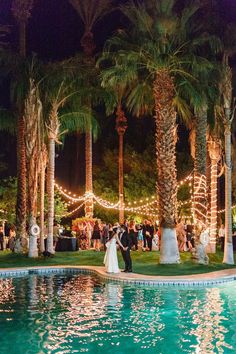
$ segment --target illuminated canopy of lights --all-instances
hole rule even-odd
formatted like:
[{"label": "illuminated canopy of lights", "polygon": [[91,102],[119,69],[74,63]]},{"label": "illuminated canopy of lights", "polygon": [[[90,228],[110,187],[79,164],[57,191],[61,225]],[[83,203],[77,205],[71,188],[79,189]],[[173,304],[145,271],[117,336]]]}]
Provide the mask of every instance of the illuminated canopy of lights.
[{"label": "illuminated canopy of lights", "polygon": [[[82,201],[83,203],[78,206],[74,209],[65,214],[66,217],[72,215],[80,209],[84,205],[84,201],[88,198],[93,198],[95,202],[105,209],[119,210],[119,201],[115,203],[109,201],[102,198],[98,196],[93,193],[87,193],[79,196],[61,186],[55,181],[55,187],[62,196],[67,199],[67,206],[73,205],[77,203]],[[199,214],[206,217],[207,213],[206,206],[201,203],[201,199],[205,198],[206,194],[206,182],[203,178],[195,177],[195,182],[198,186],[197,191],[194,196],[191,196],[191,199],[181,202],[183,201],[178,202],[177,206],[180,207],[187,205],[191,206],[191,216],[187,215],[182,215],[183,218],[188,219],[194,218],[196,223],[197,222],[203,223],[197,216]],[[135,213],[139,215],[146,215],[154,217],[158,217],[157,216],[155,205],[157,202],[156,197],[157,196],[153,195],[149,197],[129,202],[124,203],[124,211]],[[182,180],[178,182],[177,187],[179,188],[184,185],[188,184],[189,187],[192,187],[193,173],[192,171],[189,175]],[[226,209],[218,210],[218,213],[224,213]],[[234,209],[236,205],[231,207]]]}]

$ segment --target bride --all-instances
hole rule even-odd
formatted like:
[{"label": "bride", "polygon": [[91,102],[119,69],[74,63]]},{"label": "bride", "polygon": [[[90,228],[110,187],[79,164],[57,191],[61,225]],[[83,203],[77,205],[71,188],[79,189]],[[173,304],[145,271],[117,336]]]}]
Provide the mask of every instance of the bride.
[{"label": "bride", "polygon": [[114,227],[111,236],[106,244],[107,249],[105,255],[104,259],[105,269],[107,273],[118,273],[120,272],[118,264],[117,252],[116,243],[118,243],[120,247],[124,249],[124,248],[120,241],[118,235],[119,229],[117,226],[115,229]]}]

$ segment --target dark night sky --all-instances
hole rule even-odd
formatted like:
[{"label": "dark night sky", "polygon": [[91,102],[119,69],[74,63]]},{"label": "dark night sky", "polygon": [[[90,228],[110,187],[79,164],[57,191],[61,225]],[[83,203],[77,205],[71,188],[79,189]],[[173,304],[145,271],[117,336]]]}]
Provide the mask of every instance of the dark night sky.
[{"label": "dark night sky", "polygon": [[[29,52],[35,52],[43,59],[62,59],[76,53],[80,48],[80,39],[83,32],[83,26],[76,12],[70,4],[68,0],[35,0],[35,5],[29,22],[28,31],[28,40],[27,44]],[[95,39],[98,49],[101,49],[105,39],[117,28],[125,22],[117,11],[105,17],[102,21],[98,23],[94,30],[95,35]],[[10,8],[12,0],[0,0],[0,23],[3,23],[12,25],[12,40],[15,45],[17,36],[15,24],[11,14]],[[219,10],[226,21],[232,22],[236,22],[236,0],[218,0]],[[124,3],[126,0],[120,0],[116,3]]]},{"label": "dark night sky", "polygon": [[[27,49],[28,53],[35,52],[42,60],[52,60],[63,59],[75,54],[80,49],[80,41],[83,31],[83,26],[76,12],[72,7],[67,0],[35,0],[35,6],[30,19],[28,27]],[[64,152],[60,151],[60,158],[57,159],[57,174],[60,180],[70,188],[75,188],[78,182],[83,186],[84,176],[84,171],[83,162],[84,158],[83,137],[78,145],[80,150],[77,158],[72,151],[76,151],[76,139],[72,137],[66,140]],[[106,38],[118,28],[123,25],[125,21],[118,12],[114,12],[102,20],[95,28],[94,33],[98,51],[102,49],[103,44]],[[149,119],[137,122],[134,118],[129,118],[129,128],[126,134],[126,139],[131,144],[139,139],[140,131],[145,131],[147,137],[153,136],[153,122]],[[16,50],[17,44],[17,30],[11,14],[10,8],[12,0],[0,0],[0,23],[11,25],[11,33],[10,40],[12,45]],[[14,144],[14,138],[0,134],[0,148],[2,153],[9,157],[9,168],[8,173],[15,174],[16,167],[15,160],[15,154],[12,153]],[[236,21],[236,0],[219,0],[219,10],[223,18],[227,21],[231,22]],[[114,127],[114,120],[108,118],[104,127],[106,134],[111,135],[114,130],[114,138],[112,142],[114,148],[118,143]],[[99,154],[102,150],[104,132],[96,145],[97,154],[93,157],[99,162]],[[78,175],[74,174],[76,163],[78,167]],[[1,96],[5,97],[2,91]],[[125,0],[120,2],[122,4]]]}]

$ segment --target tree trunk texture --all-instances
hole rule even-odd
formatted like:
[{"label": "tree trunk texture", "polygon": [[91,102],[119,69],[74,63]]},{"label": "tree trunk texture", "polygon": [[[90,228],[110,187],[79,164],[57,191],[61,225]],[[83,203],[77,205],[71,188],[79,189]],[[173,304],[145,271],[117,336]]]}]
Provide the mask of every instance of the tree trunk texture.
[{"label": "tree trunk texture", "polygon": [[40,180],[40,251],[42,254],[45,250],[44,237],[44,226],[45,228],[44,221],[44,209],[45,205],[44,201],[45,197],[45,167],[42,163],[41,165]]},{"label": "tree trunk texture", "polygon": [[201,231],[207,227],[207,201],[206,168],[206,163],[207,143],[206,139],[207,129],[207,106],[203,107],[196,112],[196,129],[195,148],[194,171],[194,185],[193,206],[195,224],[196,242],[198,244]]},{"label": "tree trunk texture", "polygon": [[45,205],[45,173],[47,162],[47,150],[45,145],[43,145],[43,148],[41,152],[41,159],[40,164],[41,162],[40,171],[40,251],[42,254],[45,250],[44,235],[45,237],[44,230],[45,226],[44,219],[45,215],[44,211]]},{"label": "tree trunk texture", "polygon": [[218,217],[217,210],[217,194],[218,187],[217,189],[218,182],[217,184],[218,164],[219,163],[221,156],[221,147],[220,140],[214,137],[211,137],[208,142],[208,150],[211,163],[210,166],[211,166],[210,173],[210,241],[207,250],[208,253],[215,253],[216,251],[217,224],[217,215]]},{"label": "tree trunk texture", "polygon": [[26,195],[27,197],[26,188],[27,188],[26,183],[26,160],[25,139],[24,141],[25,133],[25,129],[23,116],[19,116],[17,123],[17,191],[16,214],[16,239],[15,252],[18,253],[23,251],[21,243],[27,244],[26,239],[26,218],[27,214]]},{"label": "tree trunk texture", "polygon": [[194,171],[193,206],[193,216],[195,225],[195,252],[193,252],[193,258],[200,264],[208,264],[208,258],[206,254],[206,250],[207,242],[203,244],[202,240],[202,236],[206,234],[208,226],[207,213],[207,187],[206,168],[207,146],[207,105],[202,105],[201,109],[196,110],[195,114],[196,118],[196,129],[195,148]]},{"label": "tree trunk texture", "polygon": [[124,224],[124,181],[123,162],[123,138],[124,138],[123,134],[119,134],[119,160],[118,164],[119,174],[119,204],[120,202],[119,209],[119,222],[120,224]]},{"label": "tree trunk texture", "polygon": [[33,79],[30,79],[29,93],[25,101],[25,111],[24,115],[25,131],[25,140],[27,163],[28,198],[29,220],[29,228],[30,232],[29,235],[30,239],[29,246],[29,257],[38,257],[37,236],[32,234],[31,229],[36,223],[37,211],[38,178],[40,165],[40,149],[41,151],[40,142],[40,130],[42,115],[41,117],[42,109],[42,105],[38,93],[38,89],[35,84]]},{"label": "tree trunk texture", "polygon": [[177,195],[176,162],[176,113],[173,107],[174,87],[173,79],[171,77],[168,71],[163,69],[156,73],[156,78],[154,84],[153,90],[155,102],[156,138],[157,168],[157,179],[158,207],[159,220],[162,232],[161,241],[161,246],[160,263],[177,263],[180,261],[176,235]]},{"label": "tree trunk texture", "polygon": [[[26,238],[27,238],[26,231],[27,205],[27,192],[26,169],[26,158],[25,143],[24,139],[25,137],[25,133],[24,120],[21,114],[18,116],[17,127],[17,191],[16,214],[16,244],[14,250],[17,254],[23,251],[27,251],[25,246],[23,250],[22,244],[27,245]],[[26,25],[24,21],[19,21],[19,51],[21,56],[24,57],[26,56]]]},{"label": "tree trunk texture", "polygon": [[[85,202],[85,217],[93,218],[94,206],[94,202],[92,194],[93,192],[93,186],[92,163],[92,135],[92,126],[89,130],[85,135],[85,161],[86,165],[85,174],[86,172],[85,180],[86,178],[85,185],[85,195],[86,193]],[[87,64],[91,63],[95,64],[94,56],[93,56],[95,48],[94,37],[93,32],[89,29],[85,27],[85,31],[82,37],[80,42],[85,56],[85,60]],[[91,101],[89,104],[91,108]]]},{"label": "tree trunk texture", "polygon": [[86,133],[85,138],[85,152],[86,172],[86,191],[85,191],[87,195],[85,201],[85,216],[89,218],[93,218],[93,198],[92,194],[93,192],[92,171],[92,133],[91,129]]},{"label": "tree trunk texture", "polygon": [[233,244],[232,241],[232,174],[231,151],[231,131],[230,112],[229,108],[226,112],[226,117],[227,121],[225,123],[225,239],[224,254],[223,263],[230,264],[234,264]]},{"label": "tree trunk texture", "polygon": [[126,118],[123,110],[121,104],[119,104],[117,108],[116,117],[116,128],[119,138],[119,150],[118,165],[119,179],[118,177],[119,183],[119,223],[122,224],[124,223],[124,150],[123,146],[124,140],[124,135],[127,128],[127,118]]},{"label": "tree trunk texture", "polygon": [[55,167],[55,140],[49,137],[48,156],[49,162],[48,160],[47,177],[47,181],[48,203],[48,226],[47,247],[47,251],[53,254],[55,253],[53,246],[53,237],[54,215],[54,189]]},{"label": "tree trunk texture", "polygon": [[[233,88],[232,84],[233,80],[232,70],[229,65],[229,56],[225,53],[223,57],[224,73],[221,84],[221,89],[223,98],[224,116],[224,121],[225,149],[225,239],[224,254],[223,263],[230,264],[234,264],[233,246],[232,239],[232,174],[231,151],[231,127],[233,116],[231,117],[231,111],[233,104]],[[234,106],[233,108],[233,114],[234,116]]]}]

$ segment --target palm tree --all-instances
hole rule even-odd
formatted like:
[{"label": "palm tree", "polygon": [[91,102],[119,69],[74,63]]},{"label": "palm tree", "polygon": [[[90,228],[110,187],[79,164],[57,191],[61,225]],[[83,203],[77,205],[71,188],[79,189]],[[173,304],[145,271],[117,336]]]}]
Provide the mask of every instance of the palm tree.
[{"label": "palm tree", "polygon": [[[26,154],[24,141],[25,131],[24,121],[23,116],[23,111],[24,109],[22,105],[18,112],[17,127],[17,192],[16,215],[16,226],[17,230],[16,235],[18,242],[16,242],[16,251],[21,251],[21,247],[19,242],[20,238],[26,238]],[[19,52],[22,57],[26,57],[26,26],[30,16],[33,5],[33,0],[14,0],[12,4],[12,12],[15,19],[19,27]]]},{"label": "palm tree", "polygon": [[206,191],[206,151],[207,121],[207,105],[205,104],[200,108],[196,111],[195,115],[196,119],[196,132],[195,149],[194,172],[194,195],[195,201],[194,199],[195,209],[195,215],[194,219],[198,222],[204,227],[207,223],[207,217],[206,213],[207,207],[206,202],[207,204]]},{"label": "palm tree", "polygon": [[[105,99],[105,103],[107,106],[107,115],[115,112],[116,116],[116,130],[118,134],[119,138],[119,146],[118,169],[119,193],[119,223],[122,224],[124,223],[124,173],[123,169],[124,159],[124,135],[127,128],[127,119],[125,115],[123,108],[122,109],[123,99],[125,96],[125,92],[129,90],[124,83],[122,72],[118,77],[117,72],[118,68],[116,65],[116,78],[111,82],[107,81],[107,73],[110,78],[110,76],[105,69],[100,75],[102,82],[102,86],[108,90],[113,90],[109,92],[112,93],[112,97],[110,96]],[[97,60],[97,65],[102,67],[103,61],[103,56]]]},{"label": "palm tree", "polygon": [[119,157],[118,161],[119,179],[119,222],[120,224],[124,224],[124,170],[123,172],[124,156],[123,145],[124,135],[127,128],[127,118],[126,118],[123,110],[121,104],[118,104],[117,110],[116,113],[116,128],[119,138]]},{"label": "palm tree", "polygon": [[[229,59],[226,53],[223,58],[224,76],[223,76],[221,84],[223,100],[223,121],[224,125],[225,145],[225,242],[223,263],[230,264],[234,264],[233,246],[232,239],[232,175],[231,148],[231,128],[232,122],[234,118],[236,107],[234,102],[233,103],[232,94],[233,89],[232,86],[232,70],[229,65]],[[232,109],[233,104],[234,106]]]},{"label": "palm tree", "polygon": [[217,189],[218,168],[219,164],[222,154],[222,147],[221,140],[218,135],[213,131],[208,138],[207,144],[210,160],[210,238],[209,243],[208,252],[212,253],[216,253],[216,248],[217,226],[217,195],[218,187]]},{"label": "palm tree", "polygon": [[[44,232],[45,222],[44,224],[45,215],[44,211],[45,205],[45,181],[46,169],[48,158],[47,148],[45,143],[43,141],[40,154],[40,251],[42,254],[45,250],[44,237]],[[44,136],[43,132],[41,132],[42,136]]]},{"label": "palm tree", "polygon": [[54,206],[54,190],[55,168],[55,147],[56,143],[61,145],[60,138],[65,132],[74,132],[76,131],[85,132],[92,128],[92,132],[96,132],[97,128],[96,124],[90,109],[86,106],[82,106],[79,93],[76,89],[77,82],[72,80],[72,76],[74,75],[73,65],[70,60],[61,63],[49,64],[46,70],[48,76],[46,80],[46,86],[41,89],[45,94],[44,102],[45,110],[44,115],[48,117],[46,123],[48,142],[48,155],[47,178],[48,210],[48,224],[47,251],[54,254],[53,243]]},{"label": "palm tree", "polygon": [[58,110],[62,104],[64,104],[66,98],[59,100],[59,97],[56,97],[54,101],[52,101],[50,114],[49,117],[49,124],[47,125],[48,135],[48,157],[47,180],[48,205],[48,226],[47,247],[47,251],[53,254],[55,252],[53,246],[53,237],[54,215],[54,190],[55,168],[55,143],[60,144],[59,137],[60,139],[60,125],[58,117]]},{"label": "palm tree", "polygon": [[[107,13],[111,11],[112,0],[69,0],[69,1],[77,12],[81,19],[84,25],[84,31],[83,35],[81,39],[81,45],[83,49],[86,59],[84,60],[88,63],[94,64],[93,54],[94,54],[95,47],[93,30],[96,23],[100,21]],[[92,134],[90,129],[85,136],[85,174],[86,178],[85,187],[85,192],[87,197],[85,201],[85,217],[93,217],[93,199],[91,196],[93,192],[92,164]]]},{"label": "palm tree", "polygon": [[19,27],[19,52],[22,57],[26,57],[26,27],[29,19],[31,15],[31,12],[33,8],[34,0],[13,0],[12,7],[12,12],[15,19]]},{"label": "palm tree", "polygon": [[[206,65],[209,69],[209,64],[207,60],[196,54],[196,48],[200,46],[204,39],[195,26],[193,19],[200,7],[192,6],[183,9],[182,13],[178,15],[173,12],[175,1],[151,1],[136,5],[132,2],[127,6],[121,8],[133,26],[128,32],[120,31],[107,42],[104,58],[112,58],[113,65],[104,71],[103,84],[112,85],[121,71],[127,86],[134,86],[126,102],[133,111],[138,110],[140,115],[147,110],[146,104],[139,104],[137,98],[143,96],[150,101],[150,95],[142,93],[142,87],[151,94],[154,104],[154,111],[156,126],[157,182],[157,190],[159,205],[159,219],[162,231],[161,256],[160,263],[179,263],[179,253],[177,245],[175,228],[176,224],[177,191],[176,170],[176,157],[175,152],[177,127],[176,122],[176,107],[180,110],[185,111],[185,104],[176,93],[180,85],[180,82],[191,85],[199,80],[193,75],[197,66],[198,74],[202,70],[206,70]],[[194,40],[189,39],[190,30]]]},{"label": "palm tree", "polygon": [[42,104],[39,97],[39,91],[37,86],[33,78],[31,76],[29,86],[29,92],[27,97],[25,101],[24,120],[25,124],[25,136],[26,148],[27,166],[28,196],[29,225],[29,257],[38,257],[37,237],[33,234],[31,230],[35,226],[36,222],[37,212],[37,195],[38,187],[39,161],[40,163],[39,156],[40,158],[39,152],[41,149],[40,142],[41,144],[41,139],[40,135],[41,131],[40,129],[42,122]]}]

